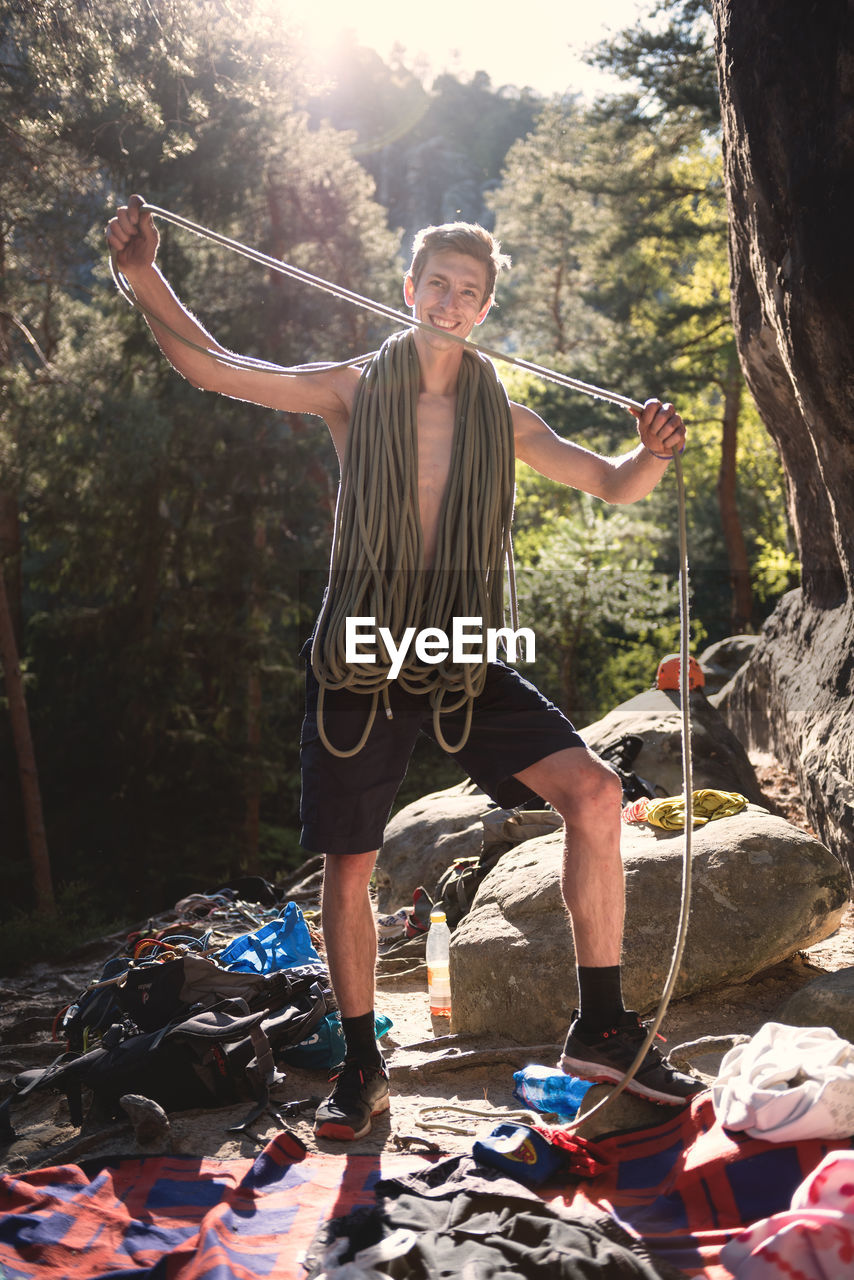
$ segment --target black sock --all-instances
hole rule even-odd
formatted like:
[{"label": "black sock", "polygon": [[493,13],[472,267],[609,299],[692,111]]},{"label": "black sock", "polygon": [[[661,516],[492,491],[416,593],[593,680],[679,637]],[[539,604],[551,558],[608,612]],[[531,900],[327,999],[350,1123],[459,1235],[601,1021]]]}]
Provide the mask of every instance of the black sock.
[{"label": "black sock", "polygon": [[597,967],[589,966],[577,966],[577,975],[579,994],[579,1021],[584,1029],[593,1032],[603,1031],[617,1024],[624,1011],[621,986],[621,965]]},{"label": "black sock", "polygon": [[349,1018],[342,1017],[341,1022],[346,1044],[346,1061],[357,1062],[362,1066],[380,1066],[381,1054],[376,1040],[374,1011],[372,1010],[366,1014]]}]

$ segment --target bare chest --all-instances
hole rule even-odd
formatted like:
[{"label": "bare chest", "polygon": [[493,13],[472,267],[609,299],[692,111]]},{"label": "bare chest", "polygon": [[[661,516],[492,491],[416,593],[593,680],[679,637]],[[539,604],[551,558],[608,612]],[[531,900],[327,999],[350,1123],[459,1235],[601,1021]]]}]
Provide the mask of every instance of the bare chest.
[{"label": "bare chest", "polygon": [[440,515],[450,473],[455,427],[455,398],[423,395],[419,397],[417,424],[418,456],[418,490],[419,510],[423,535],[425,564],[432,565],[435,553]]}]

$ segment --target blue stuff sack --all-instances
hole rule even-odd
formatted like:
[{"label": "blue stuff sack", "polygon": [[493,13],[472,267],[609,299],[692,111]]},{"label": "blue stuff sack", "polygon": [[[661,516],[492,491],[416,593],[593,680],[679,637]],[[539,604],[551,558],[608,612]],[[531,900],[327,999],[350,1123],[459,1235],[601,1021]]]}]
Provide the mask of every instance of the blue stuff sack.
[{"label": "blue stuff sack", "polygon": [[[293,1066],[331,1068],[341,1065],[345,1060],[346,1045],[339,1012],[329,1014],[319,1023],[310,1036],[296,1045],[290,1046],[283,1052],[277,1053],[277,1060]],[[383,1014],[375,1014],[375,1034],[378,1041],[393,1027],[392,1020]]]},{"label": "blue stuff sack", "polygon": [[326,1015],[309,1037],[278,1055],[278,1060],[290,1065],[308,1068],[332,1068],[343,1062],[345,1054],[345,1043],[339,1014],[332,1013]]},{"label": "blue stuff sack", "polygon": [[514,1073],[514,1096],[526,1105],[544,1113],[555,1114],[570,1119],[576,1115],[586,1093],[592,1086],[592,1082],[564,1073],[560,1070],[537,1065],[531,1065]]},{"label": "blue stuff sack", "polygon": [[311,941],[309,930],[299,906],[290,901],[282,910],[279,917],[252,932],[234,939],[217,957],[218,964],[228,969],[249,973],[269,973],[282,969],[313,964],[322,967],[322,961]]},{"label": "blue stuff sack", "polygon": [[567,1165],[567,1153],[553,1146],[539,1133],[527,1125],[503,1123],[495,1127],[488,1136],[475,1142],[472,1153],[475,1160],[498,1170],[525,1184],[538,1186]]}]

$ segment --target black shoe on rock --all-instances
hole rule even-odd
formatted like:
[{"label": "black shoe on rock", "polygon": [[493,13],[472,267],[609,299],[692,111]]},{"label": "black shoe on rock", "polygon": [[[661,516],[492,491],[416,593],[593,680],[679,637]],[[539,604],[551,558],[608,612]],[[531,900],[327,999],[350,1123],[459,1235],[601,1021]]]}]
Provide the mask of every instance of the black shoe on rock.
[{"label": "black shoe on rock", "polygon": [[[633,1062],[646,1036],[646,1030],[635,1012],[625,1011],[616,1025],[601,1032],[589,1032],[584,1030],[576,1013],[570,1027],[559,1066],[565,1073],[596,1082],[618,1083]],[[706,1087],[700,1079],[677,1071],[652,1044],[635,1075],[626,1087],[626,1092],[660,1103],[675,1105],[684,1104]]]},{"label": "black shoe on rock", "polygon": [[370,1131],[373,1117],[389,1109],[389,1077],[382,1059],[379,1067],[365,1067],[356,1062],[345,1062],[339,1074],[333,1078],[334,1086],[330,1095],[317,1109],[315,1120],[315,1133],[317,1137],[348,1141],[360,1139]]}]

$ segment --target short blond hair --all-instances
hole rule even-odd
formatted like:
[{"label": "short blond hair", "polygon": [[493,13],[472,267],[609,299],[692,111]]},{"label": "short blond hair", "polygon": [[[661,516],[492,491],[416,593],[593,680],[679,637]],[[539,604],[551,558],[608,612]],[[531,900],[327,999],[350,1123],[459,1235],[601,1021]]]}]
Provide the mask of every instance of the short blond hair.
[{"label": "short blond hair", "polygon": [[483,264],[487,272],[487,287],[482,300],[483,304],[493,299],[498,275],[501,270],[510,267],[511,261],[509,255],[502,253],[500,243],[492,234],[480,225],[458,221],[424,228],[417,233],[413,242],[411,263],[407,274],[416,286],[430,254],[441,251],[453,251],[467,254]]}]

